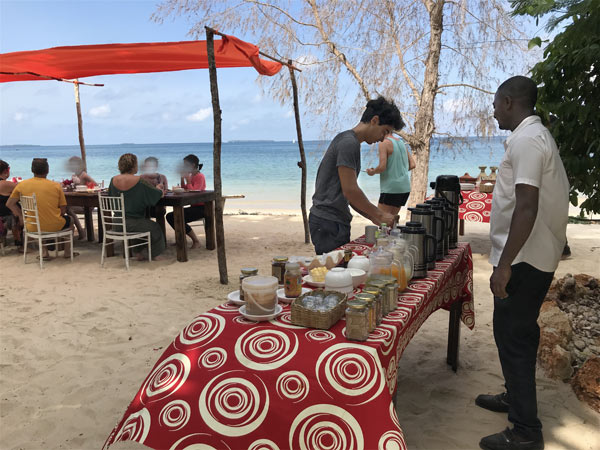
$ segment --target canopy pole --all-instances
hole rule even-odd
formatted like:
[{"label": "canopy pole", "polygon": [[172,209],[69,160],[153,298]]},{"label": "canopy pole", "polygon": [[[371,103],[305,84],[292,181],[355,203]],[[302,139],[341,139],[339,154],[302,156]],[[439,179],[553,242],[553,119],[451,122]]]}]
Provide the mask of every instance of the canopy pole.
[{"label": "canopy pole", "polygon": [[220,107],[215,56],[214,49],[214,32],[206,26],[207,47],[208,63],[214,123],[213,143],[213,170],[215,198],[215,211],[217,251],[218,263],[220,279],[221,284],[228,284],[227,264],[226,260],[225,241],[223,219],[223,209],[224,203],[222,199],[221,164],[221,142],[222,138],[221,127],[221,111]]},{"label": "canopy pole", "polygon": [[303,141],[300,118],[298,95],[298,90],[294,71],[293,69],[292,60],[288,60],[288,67],[291,79],[293,94],[293,99],[297,137],[300,155],[300,160],[297,165],[301,168],[301,208],[304,226],[305,244],[310,244],[309,226],[306,208],[306,196],[307,174],[307,166]]},{"label": "canopy pole", "polygon": [[78,134],[82,160],[83,164],[83,168],[87,173],[86,152],[83,131],[82,118],[80,100],[79,84],[79,80],[75,78],[74,87],[75,97],[77,117],[78,121]]}]

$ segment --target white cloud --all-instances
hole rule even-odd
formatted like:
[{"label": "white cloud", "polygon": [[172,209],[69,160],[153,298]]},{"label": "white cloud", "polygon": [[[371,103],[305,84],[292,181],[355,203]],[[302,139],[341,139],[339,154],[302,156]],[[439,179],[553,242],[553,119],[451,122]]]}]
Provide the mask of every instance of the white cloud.
[{"label": "white cloud", "polygon": [[94,107],[89,110],[89,115],[93,117],[106,117],[110,114],[111,110],[110,105],[106,104],[100,106]]},{"label": "white cloud", "polygon": [[253,97],[252,102],[252,103],[256,104],[261,102],[262,100],[262,95],[259,93],[258,93]]},{"label": "white cloud", "polygon": [[286,118],[290,118],[294,116],[294,111],[290,110],[286,112],[284,116]]},{"label": "white cloud", "polygon": [[174,115],[172,113],[168,112],[163,112],[161,115],[162,119],[166,121],[169,121],[174,119]]},{"label": "white cloud", "polygon": [[21,121],[25,119],[26,119],[27,115],[25,113],[21,112],[16,112],[13,117],[15,121]]},{"label": "white cloud", "polygon": [[249,123],[250,121],[250,119],[249,118],[245,118],[240,120],[239,119],[238,124],[244,125]]},{"label": "white cloud", "polygon": [[212,108],[204,108],[199,110],[195,113],[185,116],[188,121],[196,122],[200,122],[206,120],[212,113]]},{"label": "white cloud", "polygon": [[467,103],[466,103],[465,99],[448,99],[443,102],[442,107],[444,111],[449,112],[454,112],[458,111],[467,107]]}]

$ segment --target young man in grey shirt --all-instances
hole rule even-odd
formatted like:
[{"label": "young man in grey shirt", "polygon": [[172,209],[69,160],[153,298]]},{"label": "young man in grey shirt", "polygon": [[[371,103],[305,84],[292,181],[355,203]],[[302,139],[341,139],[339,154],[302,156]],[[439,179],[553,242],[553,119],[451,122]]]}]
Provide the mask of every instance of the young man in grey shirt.
[{"label": "young man in grey shirt", "polygon": [[351,129],[340,133],[334,138],[324,156],[318,169],[309,220],[311,238],[317,254],[327,253],[350,241],[350,225],[352,218],[349,206],[377,225],[384,223],[392,225],[394,216],[379,209],[371,203],[358,185],[357,180],[361,167],[360,145],[363,141],[371,144],[382,141],[392,131],[401,129],[403,125],[400,113],[395,104],[380,96],[378,99],[369,101],[358,125]]}]

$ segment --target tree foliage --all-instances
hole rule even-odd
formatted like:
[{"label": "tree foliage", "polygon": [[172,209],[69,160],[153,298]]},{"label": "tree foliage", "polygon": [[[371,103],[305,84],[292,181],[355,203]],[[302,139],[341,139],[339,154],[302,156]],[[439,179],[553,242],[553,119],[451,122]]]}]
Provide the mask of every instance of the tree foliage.
[{"label": "tree foliage", "polygon": [[584,211],[600,213],[600,0],[562,0],[558,1],[546,0],[521,0],[511,2],[516,14],[528,14],[538,19],[545,14],[552,14],[549,24],[550,29],[556,29],[560,24],[565,26],[544,49],[543,60],[534,66],[531,73],[534,80],[541,85],[538,96],[537,110],[547,122],[551,124],[551,131],[559,147],[561,156],[571,184],[571,202],[577,206],[579,194],[587,197],[580,206]]}]

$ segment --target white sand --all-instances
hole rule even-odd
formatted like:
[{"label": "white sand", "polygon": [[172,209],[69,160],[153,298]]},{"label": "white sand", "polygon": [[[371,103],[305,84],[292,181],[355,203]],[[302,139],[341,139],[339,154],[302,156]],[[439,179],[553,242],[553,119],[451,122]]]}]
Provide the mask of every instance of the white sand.
[{"label": "white sand", "polygon": [[[133,262],[131,271],[126,273],[121,256],[109,259],[104,269],[99,267],[100,254],[99,245],[85,242],[76,244],[80,255],[74,264],[61,260],[49,262],[42,272],[34,258],[26,266],[14,252],[0,259],[3,288],[0,297],[0,449],[98,449],[122,415],[145,377],[164,349],[181,329],[195,316],[224,301],[227,292],[237,288],[237,276],[241,266],[256,265],[262,273],[270,272],[270,257],[279,254],[310,254],[313,247],[303,244],[301,217],[280,216],[227,216],[225,220],[228,258],[231,285],[223,286],[218,283],[216,253],[203,249],[191,251],[189,263],[176,263],[174,247],[169,247],[166,262]],[[410,449],[475,449],[482,436],[499,431],[507,425],[506,416],[481,410],[473,404],[476,394],[500,392],[502,381],[491,329],[492,299],[487,286],[491,268],[487,262],[487,225],[467,223],[467,239],[472,242],[475,268],[476,328],[473,332],[462,326],[459,372],[455,375],[445,363],[448,313],[441,310],[430,317],[408,347],[400,362],[398,414]],[[600,447],[600,417],[575,397],[568,385],[546,379],[540,374],[538,383],[540,416],[543,422],[547,449],[596,449]],[[568,235],[574,257],[561,263],[558,274],[583,272],[598,275],[600,270],[600,226],[569,225]],[[354,221],[353,236],[361,234],[366,221]],[[136,445],[119,445],[114,448],[140,448]]]}]

